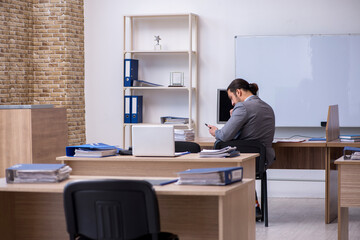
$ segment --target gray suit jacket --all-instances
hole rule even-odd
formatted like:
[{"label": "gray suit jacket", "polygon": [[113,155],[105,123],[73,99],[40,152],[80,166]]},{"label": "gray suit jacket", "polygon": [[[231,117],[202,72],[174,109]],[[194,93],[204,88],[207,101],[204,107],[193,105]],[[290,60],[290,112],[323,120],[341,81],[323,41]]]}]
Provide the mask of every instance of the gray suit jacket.
[{"label": "gray suit jacket", "polygon": [[258,97],[254,95],[247,99],[246,101],[237,103],[234,107],[232,115],[222,129],[216,130],[215,135],[216,139],[223,141],[229,141],[234,139],[245,140],[255,140],[259,141],[265,145],[267,154],[266,155],[268,166],[272,164],[275,158],[275,153],[272,147],[272,143],[275,131],[275,116],[272,108]]}]

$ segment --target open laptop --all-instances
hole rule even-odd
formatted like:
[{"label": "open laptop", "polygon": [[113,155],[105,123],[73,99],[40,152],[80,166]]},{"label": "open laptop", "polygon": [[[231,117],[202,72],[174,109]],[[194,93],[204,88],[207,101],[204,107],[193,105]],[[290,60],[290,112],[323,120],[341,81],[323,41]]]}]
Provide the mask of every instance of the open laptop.
[{"label": "open laptop", "polygon": [[163,125],[141,125],[137,126],[132,126],[132,152],[134,156],[177,156],[185,153],[175,153],[174,128],[173,126]]}]

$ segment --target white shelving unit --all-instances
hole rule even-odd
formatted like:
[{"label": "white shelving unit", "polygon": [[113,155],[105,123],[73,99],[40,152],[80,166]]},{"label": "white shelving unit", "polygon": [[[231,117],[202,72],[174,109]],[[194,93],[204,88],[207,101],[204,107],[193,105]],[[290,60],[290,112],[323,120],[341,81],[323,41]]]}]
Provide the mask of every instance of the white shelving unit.
[{"label": "white shelving unit", "polygon": [[[198,55],[197,51],[198,17],[196,14],[189,13],[187,14],[139,15],[124,16],[124,59],[130,58],[139,60],[139,80],[143,80],[163,85],[160,87],[123,87],[122,94],[122,98],[126,95],[143,95],[143,124],[160,124],[160,117],[164,116],[189,117],[189,124],[174,124],[175,127],[184,128],[193,128],[196,134],[197,120],[197,77]],[[184,72],[184,87],[168,87],[170,80],[170,72]],[[126,135],[129,134],[129,143],[131,143],[131,126],[138,123],[125,123],[123,119],[123,145],[125,147]],[[155,43],[154,36],[160,36],[160,40],[161,50],[154,50]]]}]

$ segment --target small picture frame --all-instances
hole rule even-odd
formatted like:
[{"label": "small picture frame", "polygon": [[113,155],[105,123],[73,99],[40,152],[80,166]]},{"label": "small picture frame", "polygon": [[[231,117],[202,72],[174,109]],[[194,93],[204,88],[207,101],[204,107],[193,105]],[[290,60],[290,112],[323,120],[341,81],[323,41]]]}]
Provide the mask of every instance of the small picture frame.
[{"label": "small picture frame", "polygon": [[184,73],[182,72],[170,72],[170,85],[168,86],[173,87],[180,87],[184,86]]}]

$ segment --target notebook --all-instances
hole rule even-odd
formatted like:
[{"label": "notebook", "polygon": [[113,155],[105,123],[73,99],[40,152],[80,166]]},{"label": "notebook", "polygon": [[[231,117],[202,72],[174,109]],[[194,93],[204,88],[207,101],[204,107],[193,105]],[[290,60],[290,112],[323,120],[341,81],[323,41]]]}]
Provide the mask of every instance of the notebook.
[{"label": "notebook", "polygon": [[134,156],[177,156],[185,153],[175,153],[174,128],[173,126],[153,125],[141,125],[137,126],[132,126],[132,151]]}]

